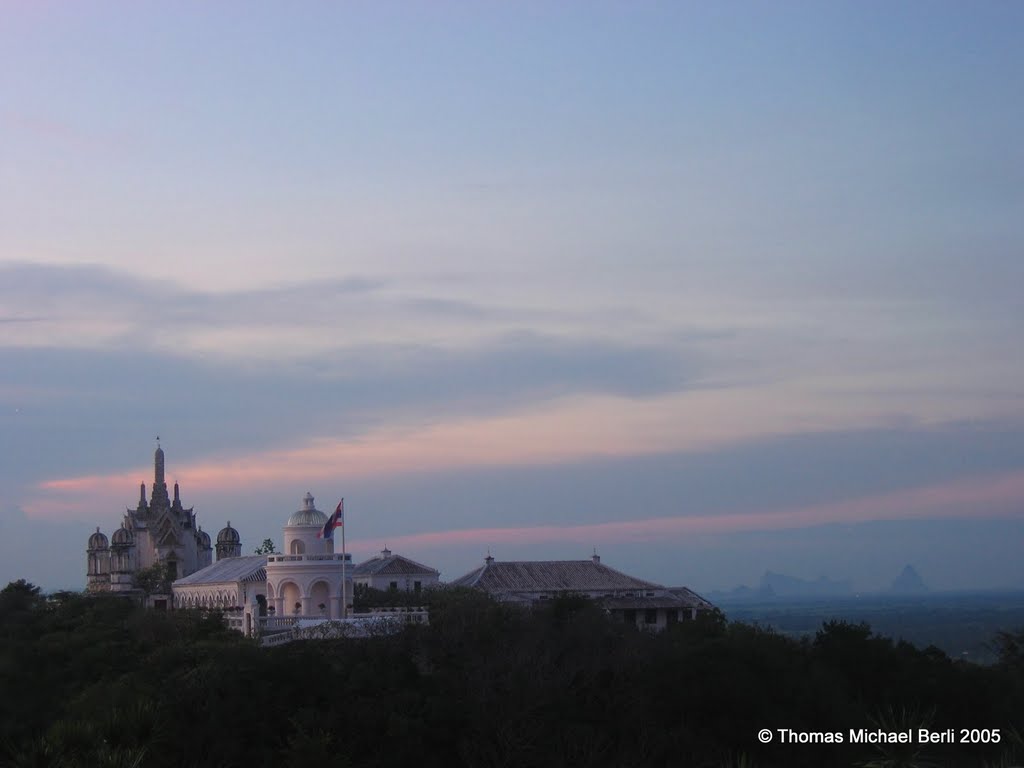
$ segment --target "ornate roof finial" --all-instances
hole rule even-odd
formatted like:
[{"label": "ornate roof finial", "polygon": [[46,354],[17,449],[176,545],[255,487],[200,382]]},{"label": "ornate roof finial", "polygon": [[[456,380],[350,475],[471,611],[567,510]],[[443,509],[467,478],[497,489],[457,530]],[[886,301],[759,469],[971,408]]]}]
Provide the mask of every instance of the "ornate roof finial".
[{"label": "ornate roof finial", "polygon": [[157,447],[154,456],[154,489],[155,491],[164,486],[164,453],[160,445],[158,436],[157,441]]}]

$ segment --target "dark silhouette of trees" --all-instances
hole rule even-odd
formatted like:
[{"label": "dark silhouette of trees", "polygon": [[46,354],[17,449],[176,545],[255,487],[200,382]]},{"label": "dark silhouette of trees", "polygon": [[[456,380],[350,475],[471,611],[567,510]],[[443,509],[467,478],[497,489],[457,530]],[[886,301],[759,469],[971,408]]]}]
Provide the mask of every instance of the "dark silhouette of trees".
[{"label": "dark silhouette of trees", "polygon": [[[148,612],[129,599],[64,593],[44,599],[33,585],[17,582],[0,591],[0,755],[3,766],[262,766],[317,765],[350,767],[426,765],[463,766],[813,766],[826,768],[925,757],[941,767],[978,768],[1020,760],[1024,692],[1019,679],[1019,633],[1003,639],[1001,663],[988,668],[951,660],[935,648],[922,650],[875,635],[867,625],[827,622],[812,640],[795,640],[756,625],[731,622],[713,614],[653,634],[612,620],[596,604],[571,595],[534,609],[508,606],[472,590],[442,589],[425,592],[431,623],[372,640],[302,641],[267,650],[225,627],[219,615],[190,611]],[[826,731],[887,727],[1002,728],[1006,738],[999,744],[943,745],[916,753],[883,752],[867,745],[760,744],[759,728]]]},{"label": "dark silhouette of trees", "polygon": [[1011,631],[1001,631],[996,634],[993,642],[996,652],[999,665],[1010,672],[1020,675],[1024,675],[1024,628]]}]

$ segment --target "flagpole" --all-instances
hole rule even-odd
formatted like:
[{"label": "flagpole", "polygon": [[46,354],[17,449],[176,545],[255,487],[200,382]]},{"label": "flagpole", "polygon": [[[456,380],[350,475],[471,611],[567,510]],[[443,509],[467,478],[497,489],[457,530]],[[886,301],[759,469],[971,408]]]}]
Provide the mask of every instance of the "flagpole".
[{"label": "flagpole", "polygon": [[346,568],[345,533],[346,524],[345,526],[343,500],[342,498],[342,518],[341,516],[342,528],[342,619],[347,619],[347,591]]}]

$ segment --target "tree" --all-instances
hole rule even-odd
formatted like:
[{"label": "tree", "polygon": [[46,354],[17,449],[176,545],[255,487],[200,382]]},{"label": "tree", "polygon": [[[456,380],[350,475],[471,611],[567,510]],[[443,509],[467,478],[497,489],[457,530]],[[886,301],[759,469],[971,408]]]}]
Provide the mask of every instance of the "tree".
[{"label": "tree", "polygon": [[158,562],[151,566],[138,570],[134,576],[134,585],[146,595],[157,594],[168,594],[171,590],[172,575],[166,563]]},{"label": "tree", "polygon": [[275,545],[272,539],[266,538],[260,546],[255,549],[254,554],[260,555],[277,554]]},{"label": "tree", "polygon": [[1019,672],[1024,672],[1024,627],[1014,631],[1004,630],[997,633],[994,641],[995,651],[998,657],[998,663],[1004,667]]},{"label": "tree", "polygon": [[16,613],[27,611],[43,604],[43,599],[40,593],[40,588],[22,578],[16,581],[11,582],[0,591],[0,618]]}]

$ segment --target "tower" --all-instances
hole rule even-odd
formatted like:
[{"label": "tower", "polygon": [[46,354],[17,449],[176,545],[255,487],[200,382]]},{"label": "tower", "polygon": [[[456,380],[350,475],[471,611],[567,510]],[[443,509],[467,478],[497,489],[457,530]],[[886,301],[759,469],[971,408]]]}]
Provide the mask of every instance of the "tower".
[{"label": "tower", "polygon": [[[87,547],[87,584],[90,591],[136,592],[135,579],[137,571],[161,564],[166,566],[172,579],[182,578],[212,563],[213,549],[210,536],[198,527],[193,507],[183,507],[178,482],[173,483],[173,502],[169,495],[165,475],[165,455],[157,437],[153,468],[153,481],[150,498],[146,499],[146,483],[140,483],[137,507],[124,509],[122,525],[109,540],[98,530],[90,536]],[[240,537],[232,528],[235,546],[226,550],[240,555]],[[222,548],[218,540],[218,555]]]},{"label": "tower", "polygon": [[96,591],[104,591],[109,588],[110,552],[108,539],[100,530],[98,525],[95,532],[89,537],[87,552],[87,590],[91,592]]},{"label": "tower", "polygon": [[153,510],[170,508],[170,501],[168,495],[165,479],[165,456],[157,437],[157,447],[154,456],[154,481],[152,489],[150,508]]},{"label": "tower", "polygon": [[216,553],[217,562],[225,558],[237,557],[241,557],[241,548],[240,535],[231,525],[229,520],[226,526],[217,534]]}]

